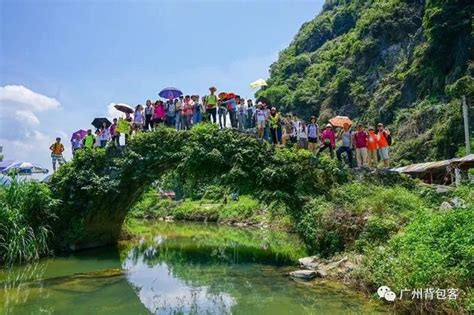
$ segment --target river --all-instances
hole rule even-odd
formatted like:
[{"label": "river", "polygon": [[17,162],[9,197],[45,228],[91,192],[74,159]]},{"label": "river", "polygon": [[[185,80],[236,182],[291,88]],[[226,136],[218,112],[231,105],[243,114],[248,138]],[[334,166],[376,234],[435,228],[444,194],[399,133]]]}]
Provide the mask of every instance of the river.
[{"label": "river", "polygon": [[34,264],[19,266],[0,272],[0,313],[5,314],[233,314],[378,314],[384,310],[368,302],[367,298],[332,282],[322,281],[303,283],[293,281],[285,274],[296,269],[295,261],[306,254],[301,243],[296,237],[282,232],[254,229],[243,229],[210,224],[157,222],[152,224],[143,223],[139,237],[129,241],[122,241],[117,246],[78,252],[70,255],[44,259]]}]

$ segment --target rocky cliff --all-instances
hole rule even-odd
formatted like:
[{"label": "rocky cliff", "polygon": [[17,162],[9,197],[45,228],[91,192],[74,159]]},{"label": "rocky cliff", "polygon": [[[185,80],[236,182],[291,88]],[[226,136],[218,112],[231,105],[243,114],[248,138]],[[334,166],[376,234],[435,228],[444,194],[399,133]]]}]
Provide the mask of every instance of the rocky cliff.
[{"label": "rocky cliff", "polygon": [[466,94],[471,105],[473,100],[474,81],[473,46],[473,20],[474,2],[467,0],[432,1],[410,0],[370,0],[366,1],[328,0],[319,15],[303,25],[289,46],[281,52],[277,61],[270,66],[269,86],[257,94],[286,112],[294,112],[305,118],[315,114],[323,124],[333,115],[347,115],[366,124],[372,125],[380,121],[392,128],[394,141],[393,154],[395,159],[401,163],[450,158],[459,153],[464,141],[460,95]]}]

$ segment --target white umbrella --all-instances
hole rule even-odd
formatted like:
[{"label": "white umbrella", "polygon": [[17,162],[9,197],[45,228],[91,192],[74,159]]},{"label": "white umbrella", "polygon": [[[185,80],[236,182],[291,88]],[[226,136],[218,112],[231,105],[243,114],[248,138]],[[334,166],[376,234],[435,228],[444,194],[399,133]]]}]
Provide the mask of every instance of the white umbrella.
[{"label": "white umbrella", "polygon": [[255,90],[261,88],[262,86],[266,86],[268,85],[265,80],[261,79],[259,79],[255,81],[251,83],[250,82],[250,87]]},{"label": "white umbrella", "polygon": [[11,172],[14,172],[19,175],[43,174],[47,174],[49,170],[38,165],[28,162],[15,162],[10,165],[4,169],[3,169],[2,173],[7,174]]}]

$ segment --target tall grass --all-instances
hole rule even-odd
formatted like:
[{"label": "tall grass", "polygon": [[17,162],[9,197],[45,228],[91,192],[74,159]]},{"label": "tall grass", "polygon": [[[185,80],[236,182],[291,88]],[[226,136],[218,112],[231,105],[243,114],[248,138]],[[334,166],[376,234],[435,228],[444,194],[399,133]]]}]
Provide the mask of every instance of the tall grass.
[{"label": "tall grass", "polygon": [[14,179],[9,187],[0,187],[0,266],[10,266],[14,263],[23,263],[32,261],[50,253],[48,245],[50,239],[52,235],[50,224],[56,217],[54,213],[59,201],[53,198],[49,189],[46,184],[31,181],[21,181]]}]

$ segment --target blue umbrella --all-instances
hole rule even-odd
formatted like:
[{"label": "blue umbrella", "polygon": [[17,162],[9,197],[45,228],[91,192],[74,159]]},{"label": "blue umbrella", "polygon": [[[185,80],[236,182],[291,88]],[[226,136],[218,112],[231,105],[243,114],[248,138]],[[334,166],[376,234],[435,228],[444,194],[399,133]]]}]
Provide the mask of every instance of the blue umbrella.
[{"label": "blue umbrella", "polygon": [[172,87],[169,87],[165,88],[159,92],[159,96],[166,99],[173,99],[181,96],[184,94],[179,89]]},{"label": "blue umbrella", "polygon": [[43,174],[47,174],[49,170],[38,165],[33,164],[29,162],[15,162],[10,165],[2,170],[2,174],[7,174],[11,172],[14,172],[19,175],[28,175],[40,173]]}]

